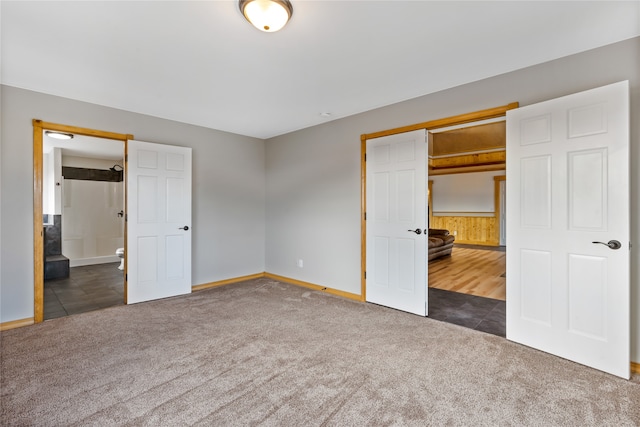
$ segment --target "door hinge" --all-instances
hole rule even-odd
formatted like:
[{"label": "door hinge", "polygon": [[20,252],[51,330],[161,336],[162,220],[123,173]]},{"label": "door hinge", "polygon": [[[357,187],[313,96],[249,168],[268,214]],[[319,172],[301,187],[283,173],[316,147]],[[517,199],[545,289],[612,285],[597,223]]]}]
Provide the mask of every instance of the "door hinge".
[{"label": "door hinge", "polygon": [[367,218],[367,214],[368,213],[364,212],[364,219],[366,222]]},{"label": "door hinge", "polygon": [[128,214],[125,214],[124,217],[125,222],[129,221],[128,220]]},{"label": "door hinge", "polygon": [[364,279],[368,278],[367,277],[367,274],[365,270],[364,275]]},{"label": "door hinge", "polygon": [[366,163],[367,159],[367,155],[365,152],[364,156],[364,160]]},{"label": "door hinge", "polygon": [[128,162],[128,154],[125,154],[124,158],[125,156],[125,162]]}]

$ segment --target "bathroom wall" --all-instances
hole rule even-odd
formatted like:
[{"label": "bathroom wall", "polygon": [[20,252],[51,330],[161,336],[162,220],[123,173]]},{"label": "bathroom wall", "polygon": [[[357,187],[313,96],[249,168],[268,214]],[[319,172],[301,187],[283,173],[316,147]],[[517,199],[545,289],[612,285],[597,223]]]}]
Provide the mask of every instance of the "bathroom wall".
[{"label": "bathroom wall", "polygon": [[51,218],[55,215],[60,215],[62,212],[62,185],[56,185],[62,181],[61,169],[62,165],[62,153],[60,148],[54,148],[47,152],[43,153],[43,213],[46,218]]},{"label": "bathroom wall", "polygon": [[[111,262],[118,262],[115,253],[116,249],[124,246],[123,232],[124,220],[117,214],[124,209],[124,182],[112,182],[63,179],[62,240],[62,254],[69,258],[71,267]],[[109,160],[67,156],[62,155],[62,166],[109,170],[115,163],[122,164],[122,160]]]}]

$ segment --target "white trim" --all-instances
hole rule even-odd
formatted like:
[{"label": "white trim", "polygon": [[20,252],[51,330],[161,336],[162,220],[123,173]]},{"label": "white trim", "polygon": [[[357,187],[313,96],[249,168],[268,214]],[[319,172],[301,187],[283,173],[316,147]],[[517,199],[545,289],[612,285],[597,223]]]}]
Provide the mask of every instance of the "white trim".
[{"label": "white trim", "polygon": [[111,263],[119,262],[120,260],[115,254],[110,256],[103,256],[86,258],[74,259],[69,262],[70,267],[74,267],[92,265]]}]

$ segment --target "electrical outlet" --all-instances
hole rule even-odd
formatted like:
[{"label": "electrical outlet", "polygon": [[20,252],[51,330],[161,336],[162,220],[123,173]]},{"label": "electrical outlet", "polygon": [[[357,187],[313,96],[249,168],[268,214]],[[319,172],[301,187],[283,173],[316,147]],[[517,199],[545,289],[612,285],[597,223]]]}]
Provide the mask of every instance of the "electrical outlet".
[{"label": "electrical outlet", "polygon": [[302,259],[298,259],[296,263],[297,265],[297,267],[302,268],[303,268],[303,261]]},{"label": "electrical outlet", "polygon": [[453,236],[457,236],[457,230],[454,230],[453,232]]}]

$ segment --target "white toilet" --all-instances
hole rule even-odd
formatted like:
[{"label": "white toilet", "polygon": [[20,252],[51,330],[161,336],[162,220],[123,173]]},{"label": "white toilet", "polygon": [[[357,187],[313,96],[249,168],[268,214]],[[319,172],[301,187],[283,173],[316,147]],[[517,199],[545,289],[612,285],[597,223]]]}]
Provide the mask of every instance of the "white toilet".
[{"label": "white toilet", "polygon": [[124,255],[125,253],[124,248],[118,248],[115,253],[120,259],[121,261],[119,266],[118,267],[119,270],[124,270]]}]

